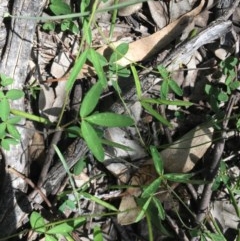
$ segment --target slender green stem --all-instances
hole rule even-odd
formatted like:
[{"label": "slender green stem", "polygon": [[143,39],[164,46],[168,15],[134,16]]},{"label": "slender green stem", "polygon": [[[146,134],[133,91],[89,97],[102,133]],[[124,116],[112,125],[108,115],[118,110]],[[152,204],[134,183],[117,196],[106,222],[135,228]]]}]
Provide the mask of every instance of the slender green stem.
[{"label": "slender green stem", "polygon": [[[79,13],[75,13],[63,15],[58,16],[44,17],[23,16],[16,16],[8,14],[5,14],[4,18],[5,17],[9,17],[19,19],[24,19],[40,21],[53,21],[66,19],[73,18],[77,18],[81,17],[88,16],[91,14],[91,11],[85,11],[87,12]],[[121,8],[136,4],[137,3],[146,2],[149,0],[136,0],[132,1],[128,1],[110,6],[103,9],[98,9],[97,8],[96,13],[100,13],[110,11],[117,9],[121,9]]]},{"label": "slender green stem", "polygon": [[21,117],[34,121],[45,124],[50,124],[50,122],[45,118],[34,115],[26,112],[14,109],[12,109],[10,110],[12,114],[17,116]]}]

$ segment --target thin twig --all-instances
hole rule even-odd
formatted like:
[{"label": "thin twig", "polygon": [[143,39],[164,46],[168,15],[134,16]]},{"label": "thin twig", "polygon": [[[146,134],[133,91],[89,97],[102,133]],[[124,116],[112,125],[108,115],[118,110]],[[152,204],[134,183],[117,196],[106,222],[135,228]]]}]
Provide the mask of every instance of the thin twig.
[{"label": "thin twig", "polygon": [[15,169],[9,166],[6,169],[6,171],[22,179],[37,192],[39,193],[39,194],[48,206],[49,207],[51,208],[52,206],[50,202],[46,196],[44,194],[39,187],[34,184],[30,179],[21,173],[19,172]]},{"label": "thin twig", "polygon": [[222,133],[221,134],[221,139],[219,139],[215,145],[213,157],[211,165],[207,174],[207,179],[210,183],[205,185],[203,192],[201,202],[200,202],[198,214],[196,219],[198,223],[201,223],[205,217],[206,213],[208,209],[212,194],[212,187],[213,181],[217,173],[220,163],[221,158],[224,148],[225,144],[226,130],[233,108],[233,107],[238,99],[238,96],[236,96],[232,95],[229,102],[224,120],[222,125],[223,129]]}]

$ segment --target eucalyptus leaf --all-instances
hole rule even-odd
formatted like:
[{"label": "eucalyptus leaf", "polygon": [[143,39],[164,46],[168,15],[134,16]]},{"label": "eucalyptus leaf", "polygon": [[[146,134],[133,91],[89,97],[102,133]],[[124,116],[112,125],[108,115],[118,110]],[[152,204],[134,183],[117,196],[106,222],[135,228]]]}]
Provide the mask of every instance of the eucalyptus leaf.
[{"label": "eucalyptus leaf", "polygon": [[97,160],[102,161],[104,160],[104,150],[100,139],[93,127],[87,122],[86,121],[82,121],[81,127],[82,135],[88,146],[90,150],[97,159]]},{"label": "eucalyptus leaf", "polygon": [[100,113],[94,114],[85,118],[85,120],[86,120],[91,123],[94,124],[101,126],[108,127],[123,127],[130,126],[134,124],[134,120],[128,116],[127,115],[123,115],[112,113],[107,112],[103,113]]},{"label": "eucalyptus leaf", "polygon": [[95,108],[99,100],[101,94],[103,90],[102,84],[99,80],[97,83],[93,85],[89,91],[87,93],[82,102],[80,109],[80,116],[81,118],[85,117],[91,113]]}]

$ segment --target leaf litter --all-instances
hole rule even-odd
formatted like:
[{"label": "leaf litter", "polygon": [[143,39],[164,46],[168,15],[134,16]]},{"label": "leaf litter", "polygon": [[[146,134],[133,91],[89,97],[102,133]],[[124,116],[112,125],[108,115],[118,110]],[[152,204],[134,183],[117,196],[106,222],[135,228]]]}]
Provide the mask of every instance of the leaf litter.
[{"label": "leaf litter", "polygon": [[[194,106],[178,106],[171,108],[167,105],[151,105],[155,110],[170,122],[171,126],[167,127],[153,117],[145,121],[152,114],[143,106],[138,106],[135,110],[127,103],[135,122],[135,127],[99,129],[97,134],[106,139],[111,145],[104,145],[105,159],[100,154],[101,163],[97,162],[91,154],[86,155],[82,169],[82,174],[73,175],[78,186],[81,204],[82,215],[89,215],[88,221],[78,229],[78,239],[92,240],[94,226],[100,226],[107,240],[138,240],[135,238],[149,240],[146,219],[141,220],[135,230],[133,225],[142,209],[138,203],[144,186],[147,186],[158,177],[148,149],[151,144],[156,145],[163,160],[164,170],[169,173],[184,173],[196,172],[196,179],[205,178],[201,170],[207,167],[207,163],[212,156],[219,129],[218,113],[213,112],[213,99],[206,95],[205,88],[206,82],[212,86],[212,95],[222,91],[221,83],[217,83],[218,79],[213,78],[218,70],[218,63],[231,55],[238,54],[237,48],[220,44],[219,40],[223,35],[217,35],[212,38],[211,43],[204,41],[186,57],[180,58],[176,50],[186,47],[195,36],[196,41],[201,29],[207,29],[216,10],[214,3],[203,1],[183,1],[151,1],[127,7],[119,11],[113,34],[109,40],[111,28],[111,13],[96,14],[96,25],[92,26],[92,41],[98,52],[108,60],[112,52],[121,43],[129,43],[127,53],[121,58],[117,57],[117,65],[128,66],[133,63],[139,64],[138,74],[147,79],[152,75],[156,79],[160,78],[155,67],[162,63],[169,72],[171,77],[183,91],[182,96],[178,96],[172,91],[166,92],[168,100],[178,100],[191,101]],[[37,45],[33,51],[38,57],[31,59],[35,65],[34,75],[38,79],[41,90],[39,96],[39,103],[33,108],[53,123],[58,121],[66,96],[66,81],[76,57],[80,35],[75,36],[68,33],[45,32],[39,27],[37,41],[42,44],[37,52]],[[161,224],[167,231],[153,225],[154,240],[164,239],[169,236],[170,240],[177,240],[182,231],[187,233],[188,240],[192,239],[189,233],[181,228],[180,220],[176,217],[176,213],[181,216],[186,225],[191,226],[191,222],[196,221],[189,215],[183,214],[181,209],[173,211],[165,209],[166,215],[173,219],[180,231],[175,228],[168,219]],[[214,198],[212,216],[221,224],[223,235],[229,229],[236,233],[237,228],[235,224],[240,219],[236,215],[236,210],[226,207],[226,203],[218,200],[227,189],[219,189],[220,194]],[[81,87],[81,93],[85,96],[92,84],[96,82],[96,70],[86,63],[78,77]],[[159,188],[165,197],[159,200],[166,206],[173,202],[182,205],[177,196],[184,199],[177,186],[170,182],[171,191]],[[31,148],[31,153],[36,152],[32,145],[40,145],[44,154],[36,154],[45,158],[46,150],[41,147],[47,145],[50,149],[51,131],[37,127],[37,131],[48,132],[41,137],[34,135]],[[111,93],[115,89],[110,85],[104,92],[96,112],[102,112],[115,102],[116,98]],[[114,205],[121,213],[107,217],[103,216],[109,211],[106,205],[80,194],[85,190],[90,194]],[[151,98],[160,97],[162,80],[160,79],[143,94],[143,98]],[[236,153],[232,139],[239,141],[239,134],[234,134],[228,139],[222,156],[223,161],[228,155]],[[93,111],[93,106],[88,110],[85,106],[80,113],[82,118],[86,117],[82,131],[82,135],[88,136],[89,126],[86,115]],[[119,85],[123,85],[121,92],[128,90],[132,87],[133,78],[129,77],[124,79],[119,78]],[[71,98],[67,104],[65,124],[77,118],[71,111]],[[68,182],[63,182],[54,193],[61,196],[70,189]],[[69,204],[68,209],[62,211],[66,218],[77,216],[77,210]],[[60,149],[65,150],[72,141],[66,137],[59,141]],[[235,161],[239,159],[239,153],[227,162],[228,165],[239,169]],[[224,111],[227,107],[227,102],[220,101],[214,104]],[[184,184],[179,184],[185,191],[191,201],[191,192]],[[135,31],[137,24],[141,25],[147,30],[143,32]],[[98,151],[101,146],[101,139],[96,137],[97,146],[93,147]],[[197,185],[192,187],[201,197],[201,188]],[[239,109],[236,102],[232,112],[237,115]],[[99,4],[103,8],[113,3],[108,2]],[[206,117],[211,117],[211,126],[208,126]],[[238,30],[233,29],[233,36],[238,35]],[[235,41],[233,45],[239,44],[237,39],[230,36]],[[228,128],[234,128],[234,123],[230,123]],[[233,16],[234,20],[239,11],[235,11]],[[225,210],[222,217],[218,210]],[[190,203],[186,203],[189,209],[193,208]],[[105,44],[107,39],[112,44]],[[151,219],[160,221],[155,216]],[[227,32],[228,26],[222,31]],[[168,57],[175,53],[174,58]],[[41,67],[38,73],[37,66]],[[76,97],[82,99],[82,95]],[[142,65],[145,70],[141,70]]]}]

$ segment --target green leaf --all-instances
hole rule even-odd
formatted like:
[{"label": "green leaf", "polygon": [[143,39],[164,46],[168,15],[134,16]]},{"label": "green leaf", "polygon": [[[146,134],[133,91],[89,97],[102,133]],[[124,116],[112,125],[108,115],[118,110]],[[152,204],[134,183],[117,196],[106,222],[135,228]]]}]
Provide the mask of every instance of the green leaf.
[{"label": "green leaf", "polygon": [[187,101],[175,100],[158,99],[153,99],[143,98],[141,100],[147,103],[154,104],[172,105],[181,106],[190,106],[194,104],[192,103]]},{"label": "green leaf", "polygon": [[233,56],[230,56],[224,60],[220,62],[220,67],[222,68],[225,75],[229,73],[230,71],[234,69],[238,62],[238,58],[237,58]]},{"label": "green leaf", "polygon": [[167,173],[169,174],[164,174],[164,178],[168,180],[173,182],[184,183],[201,184],[205,184],[209,182],[201,180],[193,180],[189,179],[193,176],[194,176],[194,173]]},{"label": "green leaf", "polygon": [[150,106],[152,105],[149,105],[149,104],[142,101],[141,102],[142,106],[153,116],[163,124],[169,127],[172,125],[161,115]]},{"label": "green leaf", "polygon": [[209,95],[212,91],[212,86],[208,84],[206,84],[205,87],[205,93]]},{"label": "green leaf", "polygon": [[60,15],[65,14],[63,15],[70,14],[71,12],[70,6],[66,3],[60,0],[55,3],[50,4],[49,7],[52,12],[56,15]]},{"label": "green leaf", "polygon": [[76,207],[75,202],[71,200],[68,199],[62,203],[59,207],[58,209],[63,213],[65,213],[66,209],[68,209],[74,211],[74,210]]},{"label": "green leaf", "polygon": [[106,139],[103,139],[101,140],[102,144],[110,146],[121,149],[125,151],[134,151],[133,148],[130,147],[125,145],[119,144],[120,143],[110,141]]},{"label": "green leaf", "polygon": [[82,135],[88,146],[90,150],[97,159],[97,160],[102,161],[104,160],[104,150],[101,141],[93,127],[87,122],[86,121],[82,121],[81,127]]},{"label": "green leaf", "polygon": [[80,31],[77,25],[73,22],[71,22],[70,29],[71,32],[76,35],[79,34]]},{"label": "green leaf", "polygon": [[2,123],[0,123],[0,139],[3,139],[6,135],[6,128],[7,124],[4,122]]},{"label": "green leaf", "polygon": [[45,233],[49,234],[65,234],[73,231],[74,229],[74,227],[73,227],[67,222],[63,223],[57,225],[50,229]]},{"label": "green leaf", "polygon": [[8,99],[15,100],[19,99],[23,97],[24,97],[24,92],[20,90],[14,89],[9,90],[6,94],[6,96]]},{"label": "green leaf", "polygon": [[104,240],[103,237],[102,231],[100,227],[99,226],[95,226],[93,232],[94,237],[94,241],[103,241]]},{"label": "green leaf", "polygon": [[17,145],[19,142],[16,140],[12,138],[4,138],[6,139],[2,139],[1,144],[2,148],[8,151],[10,150],[10,145]]},{"label": "green leaf", "polygon": [[85,159],[87,158],[83,157],[81,159],[77,161],[78,162],[74,165],[74,169],[73,172],[75,176],[76,174],[76,176],[80,174],[86,166],[86,164]]},{"label": "green leaf", "polygon": [[138,215],[135,221],[135,222],[139,222],[144,216],[147,211],[147,210],[152,199],[152,196],[150,196],[141,208],[141,210]]},{"label": "green leaf", "polygon": [[140,100],[142,96],[142,93],[140,80],[136,69],[134,65],[131,64],[131,71],[132,71],[135,83],[136,91],[138,99]]},{"label": "green leaf", "polygon": [[149,187],[145,188],[141,196],[143,198],[148,198],[150,196],[154,195],[155,193],[159,188],[162,181],[162,179],[158,178],[155,180],[149,185],[147,186]]},{"label": "green leaf", "polygon": [[113,76],[116,75],[119,77],[125,77],[125,78],[130,76],[131,72],[130,71],[127,67],[123,67],[117,64],[114,63],[110,65],[109,68],[109,73],[110,71],[109,75],[111,76],[112,73]]},{"label": "green leaf", "polygon": [[57,241],[59,240],[50,235],[46,234],[45,237],[45,241]]},{"label": "green leaf", "polygon": [[210,240],[217,241],[226,241],[225,237],[223,235],[214,233],[206,232],[207,236],[210,238],[212,239]]},{"label": "green leaf", "polygon": [[95,108],[99,100],[101,94],[103,90],[103,88],[101,82],[97,82],[97,83],[93,85],[89,91],[87,93],[82,102],[80,109],[80,116],[81,118],[85,117],[91,113]]},{"label": "green leaf", "polygon": [[4,74],[0,74],[1,81],[1,85],[5,87],[12,84],[14,80],[13,79],[9,77]]},{"label": "green leaf", "polygon": [[88,51],[88,49],[85,49],[83,53],[82,52],[76,61],[71,72],[66,84],[66,88],[67,92],[70,92],[72,88],[74,83],[83,67],[83,66],[85,63],[87,59]]},{"label": "green leaf", "polygon": [[97,197],[85,192],[83,192],[82,195],[86,198],[92,201],[97,203],[102,206],[110,210],[114,211],[118,211],[118,209],[114,206],[110,204],[105,201],[100,199]]},{"label": "green leaf", "polygon": [[91,27],[89,22],[85,17],[83,20],[82,30],[83,28],[83,36],[85,37],[86,41],[86,42],[89,46],[92,45],[92,32]]},{"label": "green leaf", "polygon": [[22,118],[18,116],[14,116],[12,117],[7,120],[8,125],[9,124],[10,124],[14,125],[20,122]]},{"label": "green leaf", "polygon": [[91,48],[89,51],[90,52],[91,60],[92,63],[94,67],[94,71],[95,70],[99,80],[104,88],[106,88],[108,84],[107,85],[107,80],[105,71],[103,70],[103,66],[102,66],[100,61],[98,60],[103,57],[99,57],[100,54],[95,51],[95,50]]},{"label": "green leaf", "polygon": [[222,93],[219,93],[217,97],[219,101],[227,102],[228,100],[228,95],[224,92],[220,92]]},{"label": "green leaf", "polygon": [[156,147],[154,146],[150,146],[151,155],[153,159],[154,164],[156,171],[159,175],[162,175],[164,171],[163,162],[163,161]]},{"label": "green leaf", "polygon": [[3,121],[7,121],[8,117],[9,119],[10,112],[10,108],[9,101],[5,98],[3,98],[0,102],[0,117]]},{"label": "green leaf", "polygon": [[158,65],[157,68],[159,72],[163,79],[163,81],[168,81],[169,77],[169,73],[165,67],[161,65]]},{"label": "green leaf", "polygon": [[20,140],[21,136],[19,132],[15,126],[11,124],[7,124],[7,130],[9,134],[17,140]]},{"label": "green leaf", "polygon": [[61,23],[61,31],[63,31],[63,32],[67,30],[69,30],[71,24],[71,20],[67,19],[64,19]]},{"label": "green leaf", "polygon": [[4,95],[3,91],[0,91],[0,102],[2,98],[5,98],[5,93]]},{"label": "green leaf", "polygon": [[121,43],[121,44],[117,46],[113,53],[111,54],[109,62],[110,62],[110,64],[115,62],[119,60],[120,59],[125,56],[125,55],[128,51],[129,47],[129,44],[127,43]]},{"label": "green leaf", "polygon": [[81,136],[81,128],[78,126],[72,126],[68,128],[67,129],[67,133],[69,138],[75,138]]},{"label": "green leaf", "polygon": [[161,97],[162,99],[166,99],[167,97],[169,92],[169,88],[168,81],[163,81],[163,84],[162,82],[160,93],[161,91]]},{"label": "green leaf", "polygon": [[232,82],[231,82],[229,86],[231,89],[231,90],[235,90],[239,88],[240,86],[240,81],[234,81]]},{"label": "green leaf", "polygon": [[152,200],[156,207],[158,211],[158,214],[161,220],[164,220],[165,218],[165,211],[162,205],[162,204],[159,199],[154,196],[152,199]]},{"label": "green leaf", "polygon": [[48,22],[44,23],[42,27],[44,29],[42,30],[49,31],[54,31],[55,29],[55,23],[53,22]]},{"label": "green leaf", "polygon": [[45,222],[42,216],[37,212],[33,211],[30,216],[30,222],[31,228],[37,232],[41,233],[45,233],[46,229],[45,224]]},{"label": "green leaf", "polygon": [[117,114],[113,113],[106,112],[104,113],[100,113],[94,114],[85,118],[85,120],[93,124],[106,127],[123,127],[130,126],[134,124],[134,120],[128,116],[126,115]]},{"label": "green leaf", "polygon": [[101,67],[104,67],[108,65],[108,62],[106,58],[102,55],[93,49],[89,49],[91,50],[89,51],[93,53],[87,56],[89,57],[87,57],[90,62],[93,63],[94,61],[93,57],[94,58],[97,58],[98,59],[98,63],[99,63]]},{"label": "green leaf", "polygon": [[170,87],[174,92],[176,94],[179,96],[182,96],[183,95],[183,91],[182,90],[174,80],[170,80],[169,79],[168,84]]}]

